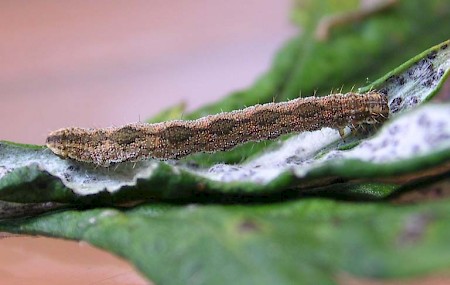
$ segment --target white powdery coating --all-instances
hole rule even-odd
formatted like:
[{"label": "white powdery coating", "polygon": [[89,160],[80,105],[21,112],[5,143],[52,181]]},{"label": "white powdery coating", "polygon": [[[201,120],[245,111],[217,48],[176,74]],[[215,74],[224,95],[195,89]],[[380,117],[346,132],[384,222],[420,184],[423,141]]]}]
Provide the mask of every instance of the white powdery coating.
[{"label": "white powdery coating", "polygon": [[375,137],[364,141],[357,146],[349,150],[333,150],[319,158],[315,157],[323,148],[336,140],[337,133],[330,129],[325,129],[315,132],[301,134],[285,142],[282,147],[275,151],[269,152],[257,159],[242,165],[217,165],[211,168],[208,173],[202,173],[208,178],[222,182],[245,181],[264,184],[269,182],[285,171],[291,171],[299,178],[306,176],[308,172],[315,168],[322,166],[330,161],[337,162],[349,159],[378,164],[402,161],[413,157],[429,155],[434,152],[450,148],[450,110],[448,106],[430,105],[399,117],[392,123],[386,124]]},{"label": "white powdery coating", "polygon": [[76,163],[64,169],[58,169],[46,170],[52,174],[60,178],[65,185],[77,194],[82,195],[95,194],[101,191],[107,191],[111,193],[115,192],[125,186],[135,186],[138,179],[145,179],[149,178],[159,163],[155,161],[143,161],[138,163],[129,163],[123,164],[119,167],[115,168],[89,167],[81,167]]},{"label": "white powdery coating", "polygon": [[101,191],[115,192],[124,186],[132,186],[136,185],[137,180],[141,178],[148,178],[157,166],[159,162],[153,161],[144,161],[136,163],[126,163],[116,168],[106,168],[91,166],[70,160],[62,159],[55,155],[48,149],[28,149],[18,148],[16,153],[14,146],[8,146],[8,151],[0,152],[0,160],[2,164],[0,167],[0,178],[17,169],[28,166],[35,165],[40,169],[60,178],[64,185],[73,190],[75,194],[84,195],[95,194]]},{"label": "white powdery coating", "polygon": [[388,163],[413,157],[420,156],[446,149],[450,147],[450,110],[448,106],[443,106],[436,105],[423,107],[412,113],[403,115],[393,123],[385,126],[376,137],[365,141],[356,147],[348,151],[333,151],[329,153],[319,161],[341,158],[344,159],[356,159],[378,163]]},{"label": "white powdery coating", "polygon": [[337,130],[326,128],[312,132],[305,132],[293,137],[282,143],[281,147],[274,151],[268,152],[253,160],[247,163],[239,165],[233,165],[219,164],[212,167],[206,172],[200,173],[210,179],[224,182],[239,181],[250,181],[260,183],[266,183],[275,178],[281,173],[289,168],[289,167],[309,162],[320,150],[339,139],[339,134]]},{"label": "white powdery coating", "polygon": [[419,105],[429,97],[432,90],[441,82],[444,75],[450,69],[450,47],[445,47],[447,48],[431,52],[425,57],[414,64],[401,74],[391,76],[381,90],[388,95],[391,114],[397,114]]}]

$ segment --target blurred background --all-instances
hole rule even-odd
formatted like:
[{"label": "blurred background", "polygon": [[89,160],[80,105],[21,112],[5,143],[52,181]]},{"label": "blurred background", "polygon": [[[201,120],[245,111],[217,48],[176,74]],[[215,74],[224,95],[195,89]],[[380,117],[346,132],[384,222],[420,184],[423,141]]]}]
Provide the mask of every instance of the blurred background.
[{"label": "blurred background", "polygon": [[[0,107],[0,139],[24,143],[43,144],[49,131],[68,126],[103,127],[145,120],[165,108],[185,101],[188,111],[218,99],[230,92],[250,85],[259,74],[269,67],[274,51],[296,31],[289,23],[290,0],[269,0],[225,1],[185,0],[173,2],[159,0],[135,1],[109,1],[106,6],[97,1],[14,1],[0,1]],[[41,238],[0,238],[0,284],[142,284],[146,283],[127,263],[107,253],[79,243]]]},{"label": "blurred background", "polygon": [[3,108],[0,117],[1,122],[11,122],[0,127],[0,139],[37,144],[44,143],[47,132],[56,128],[71,126],[95,127],[117,125],[144,120],[162,109],[184,101],[190,110],[224,96],[227,92],[248,86],[258,74],[267,69],[274,51],[294,32],[288,22],[289,0],[278,1],[272,0],[227,1],[184,0],[171,4],[161,0],[124,2],[112,1],[105,5],[89,1],[46,1],[37,2],[0,1],[0,33],[2,40],[0,47],[1,64],[0,73],[0,103]]}]

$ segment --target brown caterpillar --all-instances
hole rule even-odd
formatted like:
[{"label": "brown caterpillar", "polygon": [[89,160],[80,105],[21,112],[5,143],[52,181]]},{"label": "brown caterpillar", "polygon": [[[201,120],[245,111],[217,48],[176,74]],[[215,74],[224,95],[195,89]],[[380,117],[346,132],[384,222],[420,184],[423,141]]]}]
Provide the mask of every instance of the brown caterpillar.
[{"label": "brown caterpillar", "polygon": [[376,92],[371,92],[364,94],[351,93],[330,95],[325,97],[316,97],[300,98],[286,102],[257,105],[240,110],[211,115],[192,121],[177,120],[151,124],[139,123],[116,127],[101,129],[67,128],[51,132],[48,136],[46,142],[48,148],[61,157],[94,164],[107,167],[114,163],[143,160],[149,158],[167,159],[178,158],[197,152],[213,152],[230,149],[244,142],[274,139],[284,134],[296,132],[312,131],[327,127],[338,129],[343,136],[343,129],[347,126],[354,128],[362,124],[372,124],[385,121],[389,114],[388,100],[384,94]]}]

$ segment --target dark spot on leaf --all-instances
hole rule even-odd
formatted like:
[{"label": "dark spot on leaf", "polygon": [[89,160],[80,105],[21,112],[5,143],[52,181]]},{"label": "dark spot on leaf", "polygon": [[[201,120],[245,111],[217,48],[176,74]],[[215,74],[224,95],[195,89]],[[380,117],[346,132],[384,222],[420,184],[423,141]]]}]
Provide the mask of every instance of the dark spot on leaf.
[{"label": "dark spot on leaf", "polygon": [[423,86],[428,88],[434,85],[432,84],[437,81],[439,79],[438,74],[434,69],[433,67],[430,68],[428,68],[428,72],[425,77],[424,79],[425,79],[422,83]]},{"label": "dark spot on leaf", "polygon": [[259,232],[261,228],[260,227],[255,221],[248,219],[244,219],[238,224],[238,228],[237,228],[239,233],[248,233]]},{"label": "dark spot on leaf", "polygon": [[388,78],[388,80],[389,82],[396,85],[400,85],[401,86],[405,84],[406,82],[405,78],[401,76],[399,76],[393,75]]},{"label": "dark spot on leaf", "polygon": [[388,79],[387,81],[391,83],[395,83],[397,80],[397,76],[393,75],[391,75]]},{"label": "dark spot on leaf", "polygon": [[441,50],[444,50],[448,48],[448,44],[445,44],[441,46]]},{"label": "dark spot on leaf", "polygon": [[437,80],[441,79],[445,72],[444,73],[444,69],[439,69],[439,70],[436,75],[436,80]]},{"label": "dark spot on leaf", "polygon": [[286,163],[292,164],[290,163],[298,164],[302,161],[301,160],[298,156],[293,155],[295,156],[291,156],[286,159]]},{"label": "dark spot on leaf", "polygon": [[66,181],[71,182],[72,180],[72,175],[68,174],[70,173],[65,172],[63,175],[66,180]]},{"label": "dark spot on leaf", "polygon": [[417,97],[418,96],[412,96],[408,97],[408,99],[406,103],[408,107],[413,107],[417,105],[419,101]]},{"label": "dark spot on leaf", "polygon": [[432,78],[428,78],[428,79],[422,82],[422,85],[425,87],[429,88],[433,85],[433,81],[434,82]]},{"label": "dark spot on leaf", "polygon": [[67,169],[67,171],[79,171],[80,169],[80,167],[76,165],[70,165]]},{"label": "dark spot on leaf", "polygon": [[427,58],[430,59],[435,59],[437,55],[437,51],[432,51],[428,54]]},{"label": "dark spot on leaf", "polygon": [[399,111],[402,103],[403,101],[404,100],[400,97],[398,97],[393,99],[390,105],[390,111],[393,113],[395,113]]},{"label": "dark spot on leaf", "polygon": [[378,91],[379,92],[385,95],[386,96],[388,96],[388,89],[387,88],[383,88]]},{"label": "dark spot on leaf", "polygon": [[424,58],[420,60],[417,64],[418,66],[423,67],[427,67],[433,64],[431,62],[428,58]]},{"label": "dark spot on leaf", "polygon": [[411,78],[411,79],[415,80],[421,77],[425,71],[430,73],[434,72],[434,69],[431,60],[427,58],[424,58],[415,64],[413,67],[408,70],[408,74]]}]

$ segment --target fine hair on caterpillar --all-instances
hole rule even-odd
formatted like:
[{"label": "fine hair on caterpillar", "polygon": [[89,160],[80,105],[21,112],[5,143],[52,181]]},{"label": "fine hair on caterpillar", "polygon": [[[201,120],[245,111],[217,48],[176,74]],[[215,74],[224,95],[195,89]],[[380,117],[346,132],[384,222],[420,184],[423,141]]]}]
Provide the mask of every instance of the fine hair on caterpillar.
[{"label": "fine hair on caterpillar", "polygon": [[176,120],[151,124],[142,123],[130,124],[120,127],[114,127],[97,129],[75,128],[66,128],[54,131],[49,134],[46,141],[47,147],[59,156],[106,167],[119,162],[144,160],[149,158],[166,159],[174,159],[198,152],[213,152],[226,150],[247,142],[274,139],[284,134],[318,130],[325,127],[337,129],[343,134],[343,129],[348,126],[355,128],[364,124],[374,124],[384,122],[389,116],[388,98],[384,94],[374,91],[363,94],[354,93],[334,94],[323,97],[314,97],[300,98],[285,102],[256,105],[240,110],[211,115],[194,120]]}]

